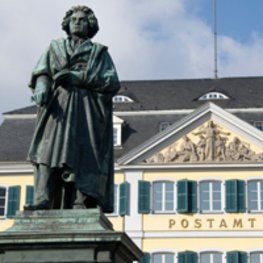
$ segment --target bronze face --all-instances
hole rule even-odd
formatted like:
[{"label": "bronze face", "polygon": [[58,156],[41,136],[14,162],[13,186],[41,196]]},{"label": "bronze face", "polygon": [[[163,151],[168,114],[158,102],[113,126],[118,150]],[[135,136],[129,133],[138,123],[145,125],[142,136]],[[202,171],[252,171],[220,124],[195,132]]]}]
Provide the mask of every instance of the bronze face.
[{"label": "bronze face", "polygon": [[80,37],[86,37],[88,33],[88,21],[87,14],[86,14],[82,11],[77,11],[73,13],[70,19],[69,27],[70,31],[70,34],[73,35]]}]

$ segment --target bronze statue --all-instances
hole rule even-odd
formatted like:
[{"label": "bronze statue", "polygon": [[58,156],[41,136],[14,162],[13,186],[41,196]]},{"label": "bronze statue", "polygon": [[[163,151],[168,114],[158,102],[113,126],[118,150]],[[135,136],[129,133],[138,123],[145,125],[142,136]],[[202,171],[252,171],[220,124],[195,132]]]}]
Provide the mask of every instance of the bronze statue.
[{"label": "bronze statue", "polygon": [[106,47],[100,44],[91,42],[91,38],[96,34],[99,28],[97,20],[92,10],[85,6],[77,6],[70,9],[63,19],[62,28],[69,36],[65,39],[53,40],[48,48],[41,57],[33,71],[31,80],[29,85],[33,92],[32,98],[38,106],[37,123],[27,159],[33,163],[35,170],[35,181],[34,204],[25,206],[29,210],[68,208],[86,208],[100,206],[104,212],[113,212],[113,138],[112,115],[112,98],[121,87],[117,75],[116,70]]}]

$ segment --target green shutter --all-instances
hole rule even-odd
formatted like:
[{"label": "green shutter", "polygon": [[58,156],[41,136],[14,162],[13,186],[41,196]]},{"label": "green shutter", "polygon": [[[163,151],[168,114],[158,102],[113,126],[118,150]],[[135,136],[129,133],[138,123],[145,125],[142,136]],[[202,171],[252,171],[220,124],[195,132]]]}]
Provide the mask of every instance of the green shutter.
[{"label": "green shutter", "polygon": [[144,256],[140,259],[139,263],[150,263],[150,253],[146,253],[146,252],[142,255]]},{"label": "green shutter", "polygon": [[186,263],[186,259],[185,254],[184,252],[179,252],[178,255],[178,263]]},{"label": "green shutter", "polygon": [[236,212],[244,212],[246,211],[245,202],[245,182],[241,180],[230,180],[226,181],[226,211],[231,213]]},{"label": "green shutter", "polygon": [[127,215],[129,212],[129,183],[125,182],[121,184],[120,185],[120,197],[119,214],[122,216]]},{"label": "green shutter", "polygon": [[227,180],[226,183],[226,211],[229,212],[237,212],[237,185],[236,180]]},{"label": "green shutter", "polygon": [[197,263],[198,259],[198,256],[196,252],[190,251],[186,251],[184,252],[179,252],[178,255],[178,263]]},{"label": "green shutter", "polygon": [[246,212],[246,204],[245,187],[245,181],[239,180],[237,180],[237,193],[238,207],[238,211],[241,212]]},{"label": "green shutter", "polygon": [[194,181],[189,181],[185,179],[186,180],[182,180],[178,181],[177,188],[177,211],[180,213],[192,213],[197,211],[197,183]]},{"label": "green shutter", "polygon": [[29,205],[33,204],[34,194],[34,187],[32,186],[27,185],[26,188],[26,204],[30,204]]},{"label": "green shutter", "polygon": [[195,213],[197,212],[197,182],[193,181],[188,181],[188,188],[189,200],[188,207],[189,205],[188,212]]},{"label": "green shutter", "polygon": [[248,256],[246,252],[239,252],[240,256],[240,263],[247,263],[248,261]]},{"label": "green shutter", "polygon": [[229,251],[231,252],[227,252],[227,263],[247,263],[248,261],[247,253],[246,252],[236,251]]},{"label": "green shutter", "polygon": [[146,181],[139,181],[138,184],[138,213],[140,213],[145,214],[150,213],[150,189],[151,185],[150,182]]},{"label": "green shutter", "polygon": [[182,181],[178,181],[177,186],[177,210],[179,213],[183,213],[188,212],[188,181],[186,180],[180,180]]},{"label": "green shutter", "polygon": [[19,210],[20,202],[20,191],[21,187],[19,186],[13,186],[8,188],[8,201],[7,216],[10,217],[15,216],[17,210]]}]

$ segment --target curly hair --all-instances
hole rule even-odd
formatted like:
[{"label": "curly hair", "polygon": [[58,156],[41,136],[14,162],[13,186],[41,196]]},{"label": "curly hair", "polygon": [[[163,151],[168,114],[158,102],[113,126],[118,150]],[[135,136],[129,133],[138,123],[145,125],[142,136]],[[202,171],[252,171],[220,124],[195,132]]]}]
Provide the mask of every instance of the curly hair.
[{"label": "curly hair", "polygon": [[71,16],[74,12],[80,11],[84,12],[87,16],[88,20],[88,33],[87,37],[91,38],[98,32],[99,28],[98,22],[93,11],[88,7],[86,6],[74,6],[66,12],[64,19],[63,17],[62,28],[65,32],[66,30],[67,35],[70,35],[69,25]]}]

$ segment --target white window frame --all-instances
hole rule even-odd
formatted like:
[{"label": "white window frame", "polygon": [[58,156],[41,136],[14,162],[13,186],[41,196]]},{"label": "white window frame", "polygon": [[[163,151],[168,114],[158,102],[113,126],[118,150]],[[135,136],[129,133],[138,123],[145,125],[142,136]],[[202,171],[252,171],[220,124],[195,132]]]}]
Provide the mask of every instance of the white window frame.
[{"label": "white window frame", "polygon": [[[113,139],[114,147],[119,146],[121,146],[121,125],[119,124],[114,124],[113,127]],[[115,141],[115,137],[116,135],[116,139]]]},{"label": "white window frame", "polygon": [[165,263],[165,256],[168,255],[172,255],[173,257],[173,263],[175,263],[175,253],[171,252],[154,252],[153,254],[152,252],[151,259],[151,263],[154,263],[154,256],[159,255],[161,255],[162,256],[161,263]]},{"label": "white window frame", "polygon": [[0,188],[5,188],[6,192],[5,193],[5,200],[4,209],[4,213],[5,214],[1,215],[0,216],[1,219],[5,219],[7,215],[8,198],[8,186],[4,185],[3,186],[1,183]]},{"label": "white window frame", "polygon": [[[224,196],[223,186],[223,182],[220,180],[213,179],[211,180],[207,179],[209,180],[205,180],[199,181],[198,188],[198,204],[199,210],[201,214],[215,214],[224,213],[223,208],[223,203],[224,199],[223,194]],[[209,183],[209,210],[202,210],[201,207],[201,201],[202,203],[201,196],[201,184],[204,183]],[[213,194],[212,183],[216,183],[216,182],[220,183],[220,190],[221,196],[220,203],[221,205],[219,210],[213,210]]]},{"label": "white window frame", "polygon": [[112,214],[114,215],[118,215],[119,209],[119,185],[115,184],[114,185],[114,210]]},{"label": "white window frame", "polygon": [[211,258],[213,254],[220,254],[221,256],[221,263],[222,263],[226,262],[224,260],[224,254],[223,252],[215,251],[203,251],[199,253],[199,262],[202,263],[204,262],[201,262],[201,255],[204,254],[210,254],[210,262],[207,263],[214,263],[214,262],[213,258]]},{"label": "white window frame", "polygon": [[205,94],[200,97],[199,97],[198,101],[199,100],[225,100],[230,98],[224,94],[220,92],[215,92],[216,91],[212,92],[209,92]]},{"label": "white window frame", "polygon": [[[115,115],[113,115],[113,141],[114,147],[121,147],[122,143],[122,126],[124,121],[122,119]],[[116,141],[114,140],[115,132],[116,130]]]},{"label": "white window frame", "polygon": [[249,253],[249,263],[255,263],[251,261],[251,256],[254,254],[260,254],[260,263],[263,263],[263,251],[253,251]]},{"label": "white window frame", "polygon": [[[263,188],[262,186],[262,189],[260,189],[260,185],[261,181],[263,184],[263,179],[254,179],[252,180],[248,180],[247,183],[247,208],[249,213],[262,213],[263,211],[263,205],[261,205],[261,202],[262,200],[263,202],[263,198],[261,201],[261,193],[260,193]],[[250,209],[249,206],[249,183],[251,183],[252,182],[256,182],[257,186],[257,200],[255,200],[257,203],[257,209]]]},{"label": "white window frame", "polygon": [[122,95],[115,95],[112,99],[113,103],[129,103],[133,102],[133,100],[126,96]]},{"label": "white window frame", "polygon": [[[151,198],[152,202],[151,206],[152,208],[152,212],[155,214],[169,214],[177,212],[175,210],[176,201],[175,198],[176,194],[176,190],[175,187],[176,185],[174,181],[164,180],[159,180],[157,181],[153,181],[152,184]],[[165,195],[166,191],[165,183],[171,183],[173,186],[173,209],[171,210],[165,210],[165,202],[166,200]],[[154,205],[155,201],[154,192],[154,184],[162,184],[162,204],[161,202],[162,209],[160,210],[155,210]]]},{"label": "white window frame", "polygon": [[[108,218],[109,217],[115,217],[119,216],[119,184],[114,184],[114,201],[113,199],[114,211],[112,213],[108,213],[106,214]],[[116,196],[116,201],[115,199]]]}]

